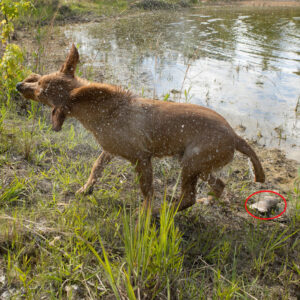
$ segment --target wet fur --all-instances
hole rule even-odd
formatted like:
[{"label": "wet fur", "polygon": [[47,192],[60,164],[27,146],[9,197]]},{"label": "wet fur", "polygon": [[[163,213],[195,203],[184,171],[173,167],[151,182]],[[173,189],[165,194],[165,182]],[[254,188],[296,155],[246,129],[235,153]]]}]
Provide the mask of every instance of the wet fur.
[{"label": "wet fur", "polygon": [[79,56],[77,48],[73,45],[68,57],[59,72],[43,76],[35,74],[31,75],[21,83],[17,85],[17,89],[27,98],[35,100],[52,107],[51,117],[53,130],[60,131],[66,118],[74,117],[80,121],[87,130],[91,131],[103,149],[103,151],[93,166],[88,182],[77,192],[85,193],[92,187],[100,176],[106,164],[115,156],[120,156],[130,161],[135,167],[140,179],[140,186],[145,199],[144,203],[145,207],[151,207],[151,200],[153,196],[152,157],[175,156],[180,158],[182,169],[182,187],[181,202],[179,201],[179,210],[189,207],[195,203],[196,191],[196,184],[199,177],[208,182],[216,196],[220,197],[225,186],[223,182],[212,175],[214,170],[221,168],[230,162],[233,158],[235,149],[250,157],[255,171],[256,181],[264,182],[265,178],[263,169],[254,151],[241,137],[237,136],[225,119],[213,110],[198,105],[174,103],[136,97],[130,93],[112,85],[99,83],[91,83],[74,75]]}]

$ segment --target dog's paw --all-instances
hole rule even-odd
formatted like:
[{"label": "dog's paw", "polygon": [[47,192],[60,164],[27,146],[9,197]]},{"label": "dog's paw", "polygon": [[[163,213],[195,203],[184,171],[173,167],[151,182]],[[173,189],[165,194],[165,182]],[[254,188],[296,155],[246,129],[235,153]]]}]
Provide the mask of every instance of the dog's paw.
[{"label": "dog's paw", "polygon": [[80,188],[80,189],[76,191],[76,195],[88,195],[93,193],[93,186],[89,185],[84,185],[84,186]]},{"label": "dog's paw", "polygon": [[196,200],[196,203],[200,203],[206,206],[211,205],[212,205],[215,199],[212,195],[208,195],[207,197],[200,198]]}]

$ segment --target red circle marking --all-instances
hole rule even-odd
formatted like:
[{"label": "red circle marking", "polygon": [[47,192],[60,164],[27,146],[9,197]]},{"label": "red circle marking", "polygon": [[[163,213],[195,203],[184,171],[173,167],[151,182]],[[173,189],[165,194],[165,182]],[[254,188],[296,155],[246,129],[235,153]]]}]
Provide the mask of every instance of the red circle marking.
[{"label": "red circle marking", "polygon": [[[252,194],[246,199],[245,204],[245,208],[248,214],[257,219],[264,220],[270,220],[275,219],[281,216],[286,211],[287,207],[287,202],[285,198],[280,194],[274,191],[268,190],[260,190],[262,191],[258,191]],[[253,196],[260,193],[272,193],[277,195],[282,198],[285,203],[285,205],[284,209],[279,215],[272,217],[268,218],[264,218],[258,217],[254,215],[248,210],[247,205],[248,200]]]}]

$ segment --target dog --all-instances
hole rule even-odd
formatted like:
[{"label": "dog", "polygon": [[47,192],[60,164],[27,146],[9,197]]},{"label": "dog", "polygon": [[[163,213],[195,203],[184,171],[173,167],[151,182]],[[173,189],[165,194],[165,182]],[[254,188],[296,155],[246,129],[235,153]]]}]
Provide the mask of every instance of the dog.
[{"label": "dog", "polygon": [[265,176],[262,166],[256,154],[246,141],[237,135],[227,121],[216,112],[208,108],[193,104],[184,104],[141,98],[134,95],[116,86],[102,83],[93,83],[75,76],[75,70],[80,57],[74,43],[60,71],[46,75],[31,74],[24,81],[17,83],[16,88],[25,98],[40,102],[52,108],[51,118],[53,130],[60,131],[66,118],[73,117],[80,121],[87,130],[91,131],[95,138],[102,147],[103,151],[94,164],[87,182],[77,193],[86,193],[91,189],[101,175],[104,168],[114,156],[119,156],[129,161],[134,165],[139,177],[140,188],[144,197],[143,207],[151,208],[151,201],[153,197],[153,186],[152,157],[177,156],[180,161],[182,169],[181,176],[181,196],[178,202],[178,211],[188,208],[196,202],[196,186],[198,178],[207,181],[216,197],[220,197],[225,186],[221,179],[215,177],[212,172],[226,166],[233,158],[235,150],[247,155],[253,164],[256,182],[265,182]]}]

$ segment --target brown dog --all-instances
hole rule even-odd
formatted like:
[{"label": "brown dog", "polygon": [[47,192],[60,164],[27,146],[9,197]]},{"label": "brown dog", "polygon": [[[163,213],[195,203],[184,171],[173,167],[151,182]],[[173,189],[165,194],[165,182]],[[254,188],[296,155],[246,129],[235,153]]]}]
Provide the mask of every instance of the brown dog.
[{"label": "brown dog", "polygon": [[153,195],[153,180],[151,158],[176,155],[180,158],[182,169],[182,192],[179,210],[189,207],[195,203],[195,190],[198,177],[208,182],[216,196],[220,197],[224,188],[224,183],[212,175],[213,171],[222,167],[229,163],[233,158],[236,149],[251,158],[254,168],[256,181],[264,183],[265,177],[263,169],[254,151],[241,137],[237,136],[225,119],[217,113],[207,108],[198,105],[173,103],[135,97],[131,94],[115,86],[101,83],[91,83],[74,75],[79,56],[77,48],[73,45],[67,58],[60,71],[44,76],[33,74],[17,85],[17,90],[26,98],[41,102],[52,107],[52,124],[55,131],[61,130],[64,120],[68,117],[74,117],[80,121],[86,129],[90,130],[104,150],[94,164],[88,181],[78,192],[83,193],[93,186],[108,162],[116,155],[124,158],[134,164],[140,178],[140,187],[145,199],[144,203],[146,207],[150,206]]}]

